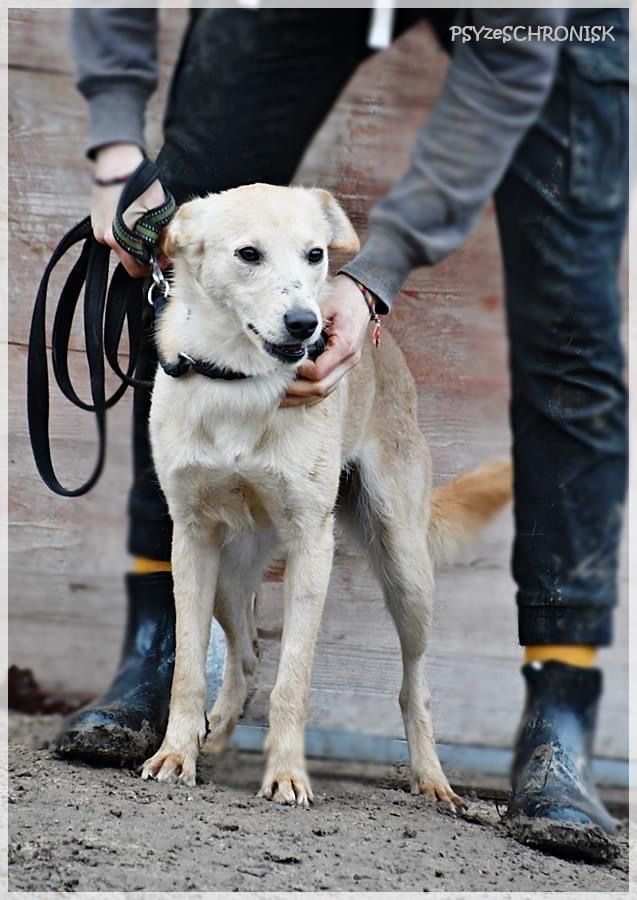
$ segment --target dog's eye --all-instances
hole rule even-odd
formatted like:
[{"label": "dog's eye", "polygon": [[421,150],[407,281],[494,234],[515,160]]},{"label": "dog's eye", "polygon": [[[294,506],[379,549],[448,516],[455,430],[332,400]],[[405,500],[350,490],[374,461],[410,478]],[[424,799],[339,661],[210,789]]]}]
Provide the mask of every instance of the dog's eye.
[{"label": "dog's eye", "polygon": [[321,262],[324,256],[324,252],[322,248],[313,248],[307,253],[307,258],[310,263],[315,264]]},{"label": "dog's eye", "polygon": [[254,247],[249,246],[247,247],[241,248],[235,251],[235,255],[237,255],[245,261],[247,262],[254,263],[258,262],[261,258],[261,253]]}]

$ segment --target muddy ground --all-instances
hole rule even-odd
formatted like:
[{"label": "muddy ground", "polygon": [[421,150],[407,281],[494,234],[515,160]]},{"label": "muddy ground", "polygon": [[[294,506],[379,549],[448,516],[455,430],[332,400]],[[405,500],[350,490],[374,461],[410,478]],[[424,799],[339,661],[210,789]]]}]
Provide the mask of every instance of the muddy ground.
[{"label": "muddy ground", "polygon": [[10,716],[9,769],[9,886],[12,891],[293,891],[297,890],[436,891],[622,891],[627,889],[627,843],[624,826],[619,857],[613,864],[595,865],[555,858],[514,843],[504,831],[496,805],[479,799],[470,803],[468,819],[432,807],[407,792],[405,770],[388,767],[309,762],[317,802],[310,811],[282,807],[255,798],[263,763],[259,756],[228,751],[221,759],[204,755],[200,767],[200,783],[195,790],[144,782],[126,770],[96,769],[55,759],[50,744],[60,719]]}]

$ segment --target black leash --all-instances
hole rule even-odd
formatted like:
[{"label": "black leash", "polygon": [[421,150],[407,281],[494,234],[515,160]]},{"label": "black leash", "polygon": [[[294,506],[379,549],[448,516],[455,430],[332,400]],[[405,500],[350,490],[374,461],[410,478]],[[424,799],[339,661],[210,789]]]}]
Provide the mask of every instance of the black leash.
[{"label": "black leash", "polygon": [[[103,469],[106,446],[106,411],[117,403],[129,386],[140,385],[133,377],[143,334],[142,309],[138,293],[129,290],[129,276],[120,264],[108,284],[110,249],[95,241],[89,216],[71,229],[60,241],[46,267],[36,295],[29,337],[27,385],[27,405],[30,440],[38,472],[47,486],[58,495],[70,497],[84,495],[95,485]],[[55,380],[66,399],[80,409],[94,413],[98,435],[98,454],[92,473],[80,487],[67,488],[57,478],[51,456],[49,421],[50,408],[48,362],[46,339],[46,313],[49,283],[52,274],[61,259],[78,244],[82,244],[80,254],[69,274],[59,297],[51,336],[52,364]],[[159,233],[171,219],[176,209],[174,198],[164,189],[167,199],[161,206],[146,212],[131,230],[123,220],[124,211],[160,176],[156,166],[146,158],[130,177],[121,196],[114,225],[115,237],[125,250],[143,263],[151,262]],[[70,335],[82,288],[85,292],[83,305],[85,350],[89,371],[91,402],[83,401],[76,391],[70,375],[68,361]],[[126,370],[121,369],[118,358],[121,335],[126,324],[129,343],[129,358]],[[121,382],[110,397],[106,397],[105,360]]]}]

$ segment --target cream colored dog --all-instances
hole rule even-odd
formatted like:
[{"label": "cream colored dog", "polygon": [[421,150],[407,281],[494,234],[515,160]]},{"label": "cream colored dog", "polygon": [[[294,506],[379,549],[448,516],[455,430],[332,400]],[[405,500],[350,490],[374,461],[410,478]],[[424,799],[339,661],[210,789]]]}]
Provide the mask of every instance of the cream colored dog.
[{"label": "cream colored dog", "polygon": [[304,351],[321,334],[321,301],[327,285],[328,250],[357,251],[359,241],[345,213],[327,191],[253,184],[182,205],[164,237],[164,253],[175,262],[172,292],[156,332],[160,358],[175,363],[180,353],[249,375],[241,381],[212,380],[197,373],[174,379],[159,368],[154,387],[150,426],[155,465],[174,523],[172,558],[177,620],[177,647],[168,727],[160,750],[144,764],[142,777],[194,785],[197,755],[205,739],[206,655],[213,613],[223,627],[228,644],[223,686],[208,718],[213,749],[222,749],[241,713],[256,666],[253,601],[265,567],[277,552],[285,556],[284,623],[278,672],[270,703],[267,763],[260,796],[305,807],[313,799],[304,757],[304,734],[313,656],[332,564],[335,515],[341,516],[362,540],[399,633],[403,659],[403,681],[399,698],[409,747],[413,792],[444,801],[459,802],[442,771],[436,751],[424,672],[424,654],[432,611],[435,561],[489,520],[511,497],[510,464],[490,463],[432,494],[430,454],[417,424],[415,386],[401,352],[387,333],[379,350],[367,343],[360,362],[327,398],[313,407],[279,407]]}]

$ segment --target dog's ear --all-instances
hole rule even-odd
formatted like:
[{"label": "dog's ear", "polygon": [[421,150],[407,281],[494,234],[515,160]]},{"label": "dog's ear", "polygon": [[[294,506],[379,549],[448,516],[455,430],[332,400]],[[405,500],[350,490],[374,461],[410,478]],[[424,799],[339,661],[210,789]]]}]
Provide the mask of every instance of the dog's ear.
[{"label": "dog's ear", "polygon": [[182,210],[178,209],[170,223],[161,231],[158,242],[159,249],[162,254],[169,259],[173,259],[178,255],[180,247],[183,247],[184,239],[182,223],[180,222]]},{"label": "dog's ear", "polygon": [[172,260],[181,255],[195,256],[200,255],[203,250],[203,243],[201,236],[193,226],[196,218],[193,211],[191,201],[178,209],[170,224],[163,229],[159,237],[159,248],[162,254],[170,260]]},{"label": "dog's ear", "polygon": [[330,237],[328,247],[333,250],[353,253],[359,250],[360,242],[356,232],[347,215],[334,197],[329,191],[313,187],[312,192],[320,202],[324,215],[330,226]]}]

